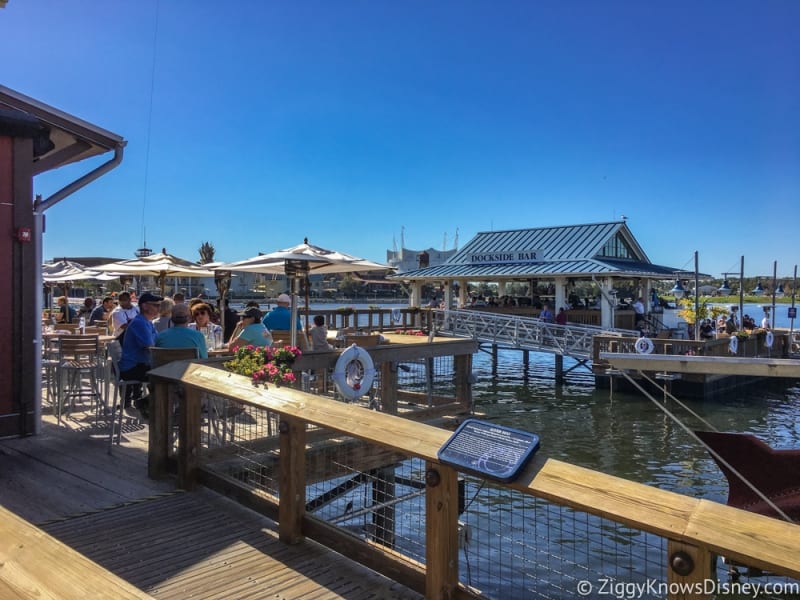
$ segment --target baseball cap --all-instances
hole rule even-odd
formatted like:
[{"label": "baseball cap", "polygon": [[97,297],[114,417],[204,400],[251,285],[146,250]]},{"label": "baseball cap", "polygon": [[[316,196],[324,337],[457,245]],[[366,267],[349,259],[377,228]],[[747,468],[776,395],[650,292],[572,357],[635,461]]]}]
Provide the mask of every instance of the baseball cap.
[{"label": "baseball cap", "polygon": [[260,310],[255,307],[247,307],[241,314],[241,316],[247,318],[253,318],[257,321],[261,320],[262,315]]},{"label": "baseball cap", "polygon": [[138,304],[153,303],[160,303],[163,299],[163,297],[154,294],[150,292],[145,292],[138,298]]},{"label": "baseball cap", "polygon": [[289,295],[284,293],[281,293],[277,298],[277,303],[282,303],[289,304],[291,303],[291,299]]}]

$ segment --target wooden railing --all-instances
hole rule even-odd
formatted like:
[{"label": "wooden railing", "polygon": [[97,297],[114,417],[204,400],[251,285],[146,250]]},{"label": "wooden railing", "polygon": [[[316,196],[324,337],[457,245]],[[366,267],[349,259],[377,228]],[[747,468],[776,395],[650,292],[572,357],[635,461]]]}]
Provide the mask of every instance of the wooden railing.
[{"label": "wooden railing", "polygon": [[[654,346],[652,354],[677,355],[716,356],[722,357],[734,356],[730,351],[730,337],[724,336],[715,339],[699,341],[685,339],[649,338]],[[766,339],[766,332],[761,331],[750,335],[745,339],[738,340],[736,356],[752,358],[779,358],[787,356],[791,344],[788,333],[775,332],[772,347],[768,348],[765,343]],[[600,358],[600,352],[621,353],[636,353],[635,344],[638,338],[629,336],[597,335],[593,341],[592,359],[595,370],[608,367],[608,363]]]},{"label": "wooden railing", "polygon": [[[434,599],[475,597],[474,591],[459,581],[458,470],[439,461],[437,453],[450,436],[450,432],[422,423],[323,398],[289,388],[255,388],[249,380],[200,362],[175,362],[150,372],[154,386],[155,408],[151,417],[150,474],[154,477],[164,476],[174,460],[180,486],[190,489],[201,482],[278,519],[280,537],[289,544],[309,536]],[[722,555],[736,562],[791,578],[800,578],[800,535],[797,526],[709,501],[668,492],[552,459],[540,452],[511,484],[493,484],[499,489],[539,499],[579,512],[599,517],[667,540],[662,558],[668,583],[702,584],[715,577],[713,556]],[[424,562],[405,561],[386,545],[358,539],[306,513],[307,461],[314,436],[327,431],[384,450],[390,465],[394,455],[407,456],[424,464]],[[248,410],[277,415],[280,422],[274,441],[251,439],[247,443],[274,458],[278,456],[274,477],[279,493],[254,492],[239,481],[208,468],[201,433],[201,405],[205,394],[225,398]],[[172,457],[169,448],[169,387],[181,386],[178,453]],[[708,592],[677,593],[670,587],[669,598],[707,598]],[[535,544],[527,549],[514,548],[514,553],[535,552]]]}]

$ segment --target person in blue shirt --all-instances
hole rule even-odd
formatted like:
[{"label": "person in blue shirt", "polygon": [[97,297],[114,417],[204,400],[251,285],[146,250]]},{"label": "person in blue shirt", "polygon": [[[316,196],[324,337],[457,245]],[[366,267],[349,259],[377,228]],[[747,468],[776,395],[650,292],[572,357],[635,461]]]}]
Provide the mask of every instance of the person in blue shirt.
[{"label": "person in blue shirt", "polygon": [[[122,354],[118,365],[120,379],[124,381],[129,380],[145,381],[151,364],[150,349],[155,343],[156,333],[152,320],[158,316],[161,302],[163,298],[149,292],[145,292],[140,296],[138,304],[139,311],[126,327],[122,347]],[[126,389],[125,408],[129,407],[132,400],[135,400],[136,407],[142,409],[141,385],[128,385]]]},{"label": "person in blue shirt", "polygon": [[248,307],[243,313],[241,319],[233,333],[230,341],[228,345],[230,348],[250,345],[260,347],[271,346],[273,341],[270,332],[261,321],[261,311],[255,307]]},{"label": "person in blue shirt", "polygon": [[208,352],[205,338],[202,333],[194,329],[190,329],[188,326],[191,316],[191,312],[187,304],[177,304],[172,307],[171,316],[172,327],[165,329],[157,334],[154,346],[161,348],[196,348],[198,353],[198,358],[208,358]]},{"label": "person in blue shirt", "polygon": [[[291,312],[290,308],[291,300],[290,296],[284,293],[279,295],[276,301],[277,305],[264,317],[263,322],[264,326],[270,331],[277,330],[290,330],[291,316]],[[296,325],[296,329],[302,330],[302,323],[298,314]]]}]

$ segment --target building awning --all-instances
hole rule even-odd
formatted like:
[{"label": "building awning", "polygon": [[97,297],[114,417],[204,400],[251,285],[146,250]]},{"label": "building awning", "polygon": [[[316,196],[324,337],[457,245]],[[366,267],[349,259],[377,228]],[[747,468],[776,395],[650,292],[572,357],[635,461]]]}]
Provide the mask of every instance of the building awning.
[{"label": "building awning", "polygon": [[34,138],[34,161],[33,176],[62,166],[124,147],[126,143],[122,137],[4,86],[0,85],[0,128],[13,128],[26,127],[30,132],[25,136]]}]

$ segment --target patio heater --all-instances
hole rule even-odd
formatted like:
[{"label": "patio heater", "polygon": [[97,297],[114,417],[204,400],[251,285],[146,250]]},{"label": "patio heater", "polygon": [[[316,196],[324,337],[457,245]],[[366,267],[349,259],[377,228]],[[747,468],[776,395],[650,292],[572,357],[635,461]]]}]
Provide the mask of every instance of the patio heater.
[{"label": "patio heater", "polygon": [[290,332],[290,342],[293,347],[297,345],[297,333],[296,324],[298,312],[297,301],[297,288],[299,280],[308,276],[309,272],[309,261],[304,260],[286,259],[284,265],[285,274],[290,281],[291,301]]}]

